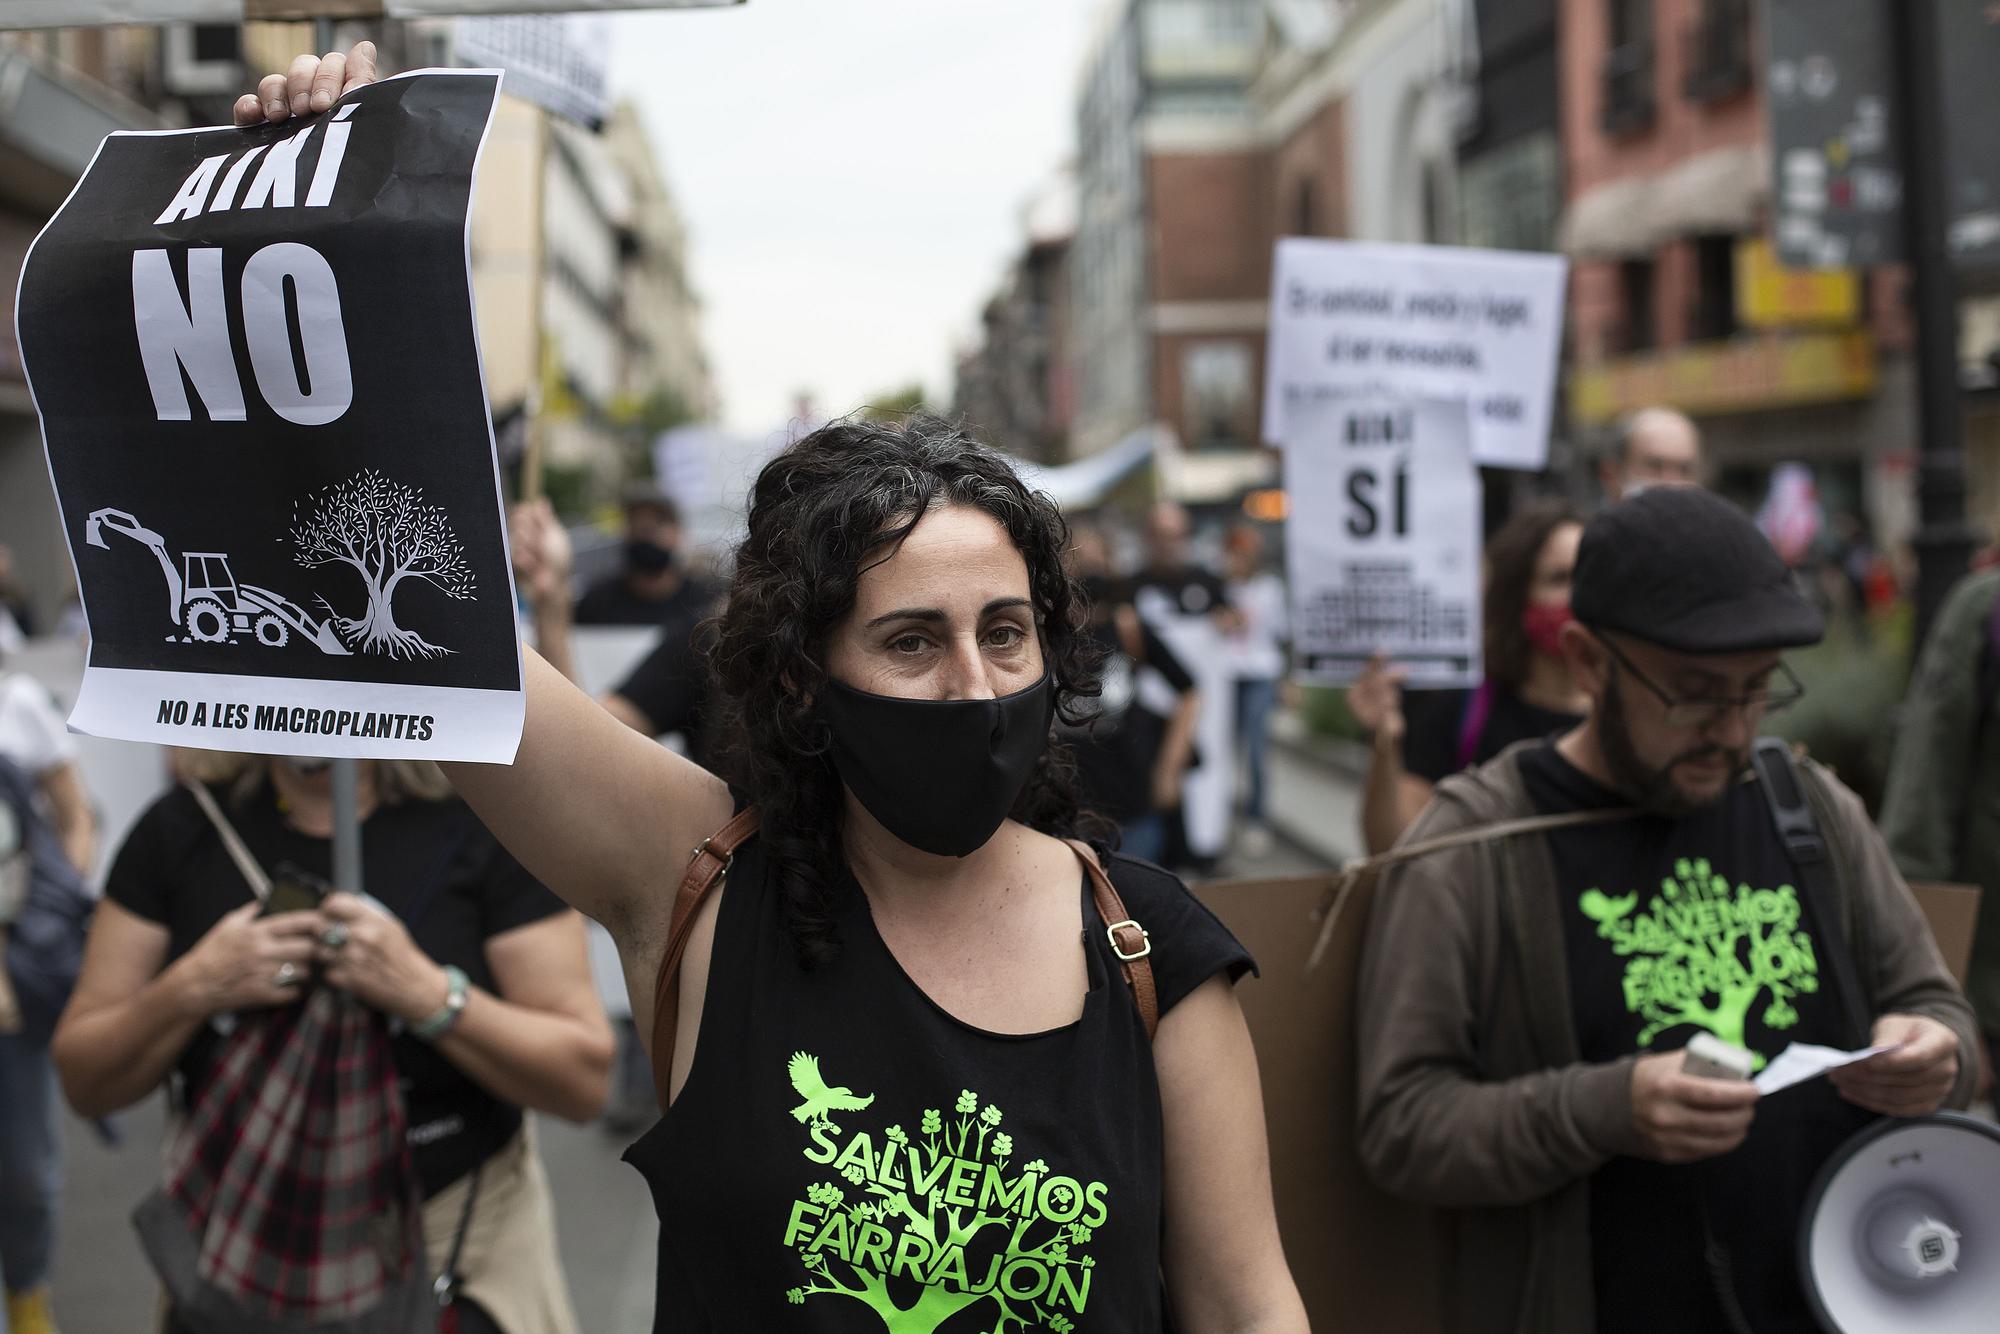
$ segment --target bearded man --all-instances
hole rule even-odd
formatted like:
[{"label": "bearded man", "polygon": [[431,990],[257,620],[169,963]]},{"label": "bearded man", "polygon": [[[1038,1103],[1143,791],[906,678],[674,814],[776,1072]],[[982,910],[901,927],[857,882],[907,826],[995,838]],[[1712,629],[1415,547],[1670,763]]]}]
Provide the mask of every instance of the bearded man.
[{"label": "bearded man", "polygon": [[[1510,748],[1487,765],[1443,781],[1406,843],[1504,821],[1556,814],[1598,819],[1419,856],[1385,877],[1371,922],[1359,991],[1360,1155],[1383,1188],[1443,1210],[1445,1325],[1454,1334],[1684,1334],[1691,1330],[1818,1334],[1797,1273],[1798,1218],[1817,1170],[1846,1138],[1878,1115],[1912,1116],[1970,1099],[1976,1026],[1904,881],[1856,796],[1823,769],[1768,748],[1751,764],[1760,724],[1804,693],[1781,652],[1819,641],[1823,620],[1747,516],[1705,490],[1655,487],[1600,513],[1581,538],[1563,644],[1591,711],[1574,731]],[[1704,1032],[1747,1051],[1758,1069],[1792,1042],[1888,1050],[1765,1098],[1750,1083],[1684,1073],[1682,1047]],[[1810,823],[1781,830],[1783,811],[1810,812]]]}]

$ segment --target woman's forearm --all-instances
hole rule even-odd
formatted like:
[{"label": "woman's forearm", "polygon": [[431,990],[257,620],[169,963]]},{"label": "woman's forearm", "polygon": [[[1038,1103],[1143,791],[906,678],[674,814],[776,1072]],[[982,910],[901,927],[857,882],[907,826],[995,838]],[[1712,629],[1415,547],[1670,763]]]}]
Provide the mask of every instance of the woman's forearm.
[{"label": "woman's forearm", "polygon": [[123,1001],[65,1014],[50,1044],[66,1097],[78,1114],[88,1118],[104,1117],[142,1100],[160,1085],[209,1015],[200,1008],[183,968],[171,966]]},{"label": "woman's forearm", "polygon": [[619,932],[649,911],[664,868],[685,864],[691,847],[728,821],[734,808],[724,782],[616,720],[532,650],[526,654],[527,717],[512,764],[447,763],[444,770],[481,820],[533,877],[573,907]]},{"label": "woman's forearm", "polygon": [[43,778],[42,787],[49,804],[52,820],[66,854],[79,872],[88,875],[94,862],[97,818],[74,763],[58,766]]},{"label": "woman's forearm", "polygon": [[1199,692],[1191,690],[1182,695],[1168,723],[1159,752],[1157,774],[1164,778],[1171,778],[1177,786],[1192,757],[1194,733],[1201,705]]},{"label": "woman's forearm", "polygon": [[437,1043],[440,1052],[469,1077],[502,1101],[582,1122],[595,1116],[607,1100],[614,1047],[606,1026],[582,1018],[517,1006],[481,988],[470,988],[461,1018]]},{"label": "woman's forearm", "polygon": [[552,599],[540,603],[534,607],[534,621],[536,629],[536,649],[549,664],[573,683],[579,683],[574,659],[572,633],[573,620],[571,607],[567,599]]},{"label": "woman's forearm", "polygon": [[[1363,791],[1362,828],[1366,850],[1372,856],[1392,847],[1412,818],[1412,790],[1423,780],[1415,779],[1405,770],[1398,745],[1378,742],[1373,748]],[[1422,801],[1415,801],[1415,809],[1421,809]]]}]

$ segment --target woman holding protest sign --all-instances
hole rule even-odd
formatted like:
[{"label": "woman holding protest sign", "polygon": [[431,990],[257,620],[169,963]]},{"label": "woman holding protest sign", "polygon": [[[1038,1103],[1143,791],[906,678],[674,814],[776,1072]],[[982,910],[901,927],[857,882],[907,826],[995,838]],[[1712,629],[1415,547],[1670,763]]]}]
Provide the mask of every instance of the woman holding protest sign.
[{"label": "woman holding protest sign", "polygon": [[[556,1252],[550,1194],[524,1108],[582,1121],[595,1115],[607,1091],[612,1042],[586,961],[582,921],[508,856],[427,761],[363,761],[358,767],[367,896],[328,891],[333,811],[328,761],[184,751],[176,764],[186,783],[154,802],[127,837],[112,866],[74,998],[55,1036],[54,1052],[70,1102],[85,1116],[106,1116],[168,1084],[179,1122],[163,1192],[187,1208],[139,1211],[142,1240],[177,1304],[207,1302],[220,1290],[236,1308],[253,1305],[203,1270],[198,1282],[163,1257],[181,1252],[180,1234],[213,1246],[215,1214],[240,1210],[266,1285],[271,1271],[334,1266],[327,1218],[363,1174],[361,1149],[343,1140],[339,1155],[314,1154],[311,1129],[270,1140],[294,1205],[247,1191],[237,1148],[292,1110],[310,1116],[350,1090],[363,1061],[395,1087],[398,1134],[382,1137],[372,1210],[386,1220],[412,1193],[422,1204],[406,1251],[423,1269],[409,1276],[429,1306],[433,1278],[448,1272],[457,1287],[453,1313],[459,1334],[573,1334],[577,1327]],[[337,1085],[296,1073],[288,1053],[311,1048],[311,1007],[328,993],[352,998],[379,1019],[358,1024]],[[263,1028],[280,1054],[245,1082],[231,1080]],[[206,1192],[182,1173],[189,1162],[227,1162]],[[176,1310],[166,1334],[199,1334],[206,1321]]]},{"label": "woman holding protest sign", "polygon": [[1588,702],[1573,682],[1559,647],[1560,630],[1569,622],[1569,583],[1583,526],[1583,516],[1565,502],[1550,500],[1528,506],[1504,524],[1487,544],[1483,605],[1485,680],[1474,690],[1402,692],[1403,673],[1378,656],[1348,692],[1349,707],[1374,746],[1363,797],[1362,830],[1370,854],[1386,851],[1424,808],[1436,783],[1449,774],[1488,761],[1514,742],[1566,731],[1579,722]]},{"label": "woman holding protest sign", "polygon": [[[1065,756],[1050,728],[1087,710],[1080,600],[1062,565],[1065,525],[1049,499],[1029,492],[1004,459],[934,418],[835,423],[798,440],[759,474],[713,656],[731,733],[734,785],[629,730],[531,654],[525,731],[512,766],[451,765],[458,789],[532,873],[614,935],[637,1013],[654,1015],[650,1044],[667,1114],[627,1155],[648,1179],[662,1220],[656,1329],[837,1329],[865,1320],[913,1330],[1118,1327],[1200,1331],[1303,1331],[1307,1324],[1277,1237],[1256,1063],[1231,984],[1251,963],[1229,933],[1167,873],[1063,838],[1079,824]],[[304,57],[239,104],[239,119],[254,124],[275,100],[302,114],[346,74]]]}]

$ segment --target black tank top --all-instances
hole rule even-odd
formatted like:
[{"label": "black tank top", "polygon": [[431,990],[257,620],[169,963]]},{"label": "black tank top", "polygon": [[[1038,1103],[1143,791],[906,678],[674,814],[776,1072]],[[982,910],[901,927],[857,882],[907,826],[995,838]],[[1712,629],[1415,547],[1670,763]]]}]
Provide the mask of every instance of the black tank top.
[{"label": "black tank top", "polygon": [[[1161,1330],[1162,1117],[1149,1040],[1078,867],[1090,988],[1078,1022],[1031,1036],[996,1035],[959,1022],[931,1001],[902,970],[877,933],[864,896],[850,877],[839,889],[835,916],[841,949],[833,963],[802,970],[768,879],[759,839],[739,851],[721,904],[695,1062],[670,1112],[625,1155],[646,1178],[662,1221],[655,1332],[778,1331],[962,1334],[1000,1329],[1102,1334]],[[1234,979],[1253,966],[1246,952],[1170,873],[1114,854],[1105,863],[1127,909],[1150,933],[1161,1014],[1218,970]]]}]

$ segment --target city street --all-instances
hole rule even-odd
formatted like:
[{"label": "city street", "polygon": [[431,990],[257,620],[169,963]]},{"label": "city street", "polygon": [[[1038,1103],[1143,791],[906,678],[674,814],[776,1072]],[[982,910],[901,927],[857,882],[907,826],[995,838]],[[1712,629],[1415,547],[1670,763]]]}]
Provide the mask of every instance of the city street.
[{"label": "city street", "polygon": [[[158,1298],[156,1284],[141,1253],[129,1217],[156,1179],[164,1103],[157,1097],[118,1118],[123,1144],[107,1148],[88,1124],[70,1116],[65,1123],[69,1185],[65,1197],[55,1285],[57,1310],[65,1329],[90,1334],[141,1334],[150,1329]],[[651,1329],[656,1226],[643,1181],[618,1158],[629,1137],[609,1134],[601,1126],[576,1126],[542,1116],[537,1130],[554,1191],[561,1252],[582,1329],[591,1334],[646,1334]],[[1225,875],[1250,877],[1306,873],[1324,864],[1281,837],[1267,857],[1231,860],[1220,869]],[[1352,798],[1330,782],[1321,792],[1333,810]],[[1296,800],[1295,775],[1285,775],[1286,792]]]}]

